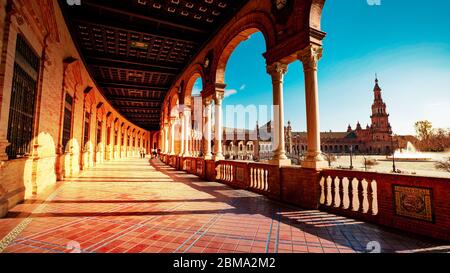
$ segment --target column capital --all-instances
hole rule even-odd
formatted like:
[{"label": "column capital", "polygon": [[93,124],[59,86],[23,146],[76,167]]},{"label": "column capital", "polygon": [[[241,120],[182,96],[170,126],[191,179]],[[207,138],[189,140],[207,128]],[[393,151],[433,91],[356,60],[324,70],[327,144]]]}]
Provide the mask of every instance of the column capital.
[{"label": "column capital", "polygon": [[169,119],[168,126],[169,128],[173,126],[176,122],[176,119],[178,118],[174,117],[170,117]]},{"label": "column capital", "polygon": [[214,101],[215,104],[217,105],[221,105],[224,98],[225,94],[224,90],[216,90],[216,92],[215,92],[213,97]]},{"label": "column capital", "polygon": [[316,45],[311,45],[297,53],[298,58],[303,64],[304,70],[307,71],[313,70],[317,70],[317,65],[318,61],[322,58],[323,50],[322,46]]},{"label": "column capital", "polygon": [[287,67],[288,65],[283,63],[277,62],[274,63],[270,65],[267,65],[267,73],[271,75],[273,77],[280,77],[287,73]]},{"label": "column capital", "polygon": [[203,98],[203,102],[204,106],[210,106],[212,103],[212,96],[208,96],[208,97]]}]

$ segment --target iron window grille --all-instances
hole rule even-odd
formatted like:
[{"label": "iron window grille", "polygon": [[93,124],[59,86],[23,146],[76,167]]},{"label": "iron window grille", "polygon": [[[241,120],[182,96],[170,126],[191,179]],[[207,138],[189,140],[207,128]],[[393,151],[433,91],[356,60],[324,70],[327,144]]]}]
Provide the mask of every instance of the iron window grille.
[{"label": "iron window grille", "polygon": [[14,66],[9,115],[7,139],[10,144],[6,150],[9,159],[16,159],[30,154],[30,145],[33,135],[34,114],[36,101],[37,87],[37,82],[39,73],[40,59],[37,55],[21,35],[17,35],[16,52]]},{"label": "iron window grille", "polygon": [[72,131],[71,133],[72,124],[72,120],[73,102],[73,98],[70,94],[66,93],[65,99],[64,118],[63,128],[62,145],[63,148],[66,152],[68,147],[66,147],[71,137]]},{"label": "iron window grille", "polygon": [[88,143],[89,139],[90,129],[90,113],[86,111],[85,113],[84,128],[84,138],[83,140],[84,146]]}]

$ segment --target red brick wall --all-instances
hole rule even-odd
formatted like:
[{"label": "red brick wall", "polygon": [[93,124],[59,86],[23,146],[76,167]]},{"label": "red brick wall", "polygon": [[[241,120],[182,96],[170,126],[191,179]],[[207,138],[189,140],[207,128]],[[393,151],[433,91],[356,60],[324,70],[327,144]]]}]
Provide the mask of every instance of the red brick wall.
[{"label": "red brick wall", "polygon": [[[93,82],[83,64],[69,33],[58,4],[56,0],[15,0],[11,19],[9,24],[5,10],[6,0],[0,0],[0,164],[0,217],[4,215],[6,210],[34,194],[42,192],[47,186],[55,184],[57,179],[77,175],[79,171],[105,159],[106,125],[102,130],[102,142],[97,150],[93,148],[87,150],[83,147],[83,117],[85,109],[91,112],[91,121],[90,140],[95,148],[96,122],[97,118],[106,124],[106,113],[111,112],[110,116],[112,120],[118,119],[120,125],[123,121],[126,127],[130,126],[130,130],[139,131],[149,140],[149,132],[132,124],[117,112],[102,95]],[[26,159],[8,160],[5,153],[7,141],[7,135],[14,61],[15,57],[16,38],[19,33],[23,35],[25,39],[40,57],[45,52],[44,68],[40,71],[41,79],[38,83],[42,94],[37,98],[36,104],[39,110],[36,116],[34,146],[31,156]],[[65,92],[74,97],[72,135],[69,147],[58,147],[61,142],[63,106]],[[72,57],[80,61],[67,66],[64,71],[63,60],[68,57]],[[50,34],[47,39],[47,46],[44,52],[44,29],[48,29]],[[91,92],[85,97],[83,92],[87,86],[93,87]],[[96,106],[100,103],[104,104],[98,111]],[[70,150],[67,154],[59,153],[65,151]]]},{"label": "red brick wall", "polygon": [[320,188],[318,182],[319,176],[319,172],[314,170],[305,169],[298,167],[281,167],[281,200],[301,207],[307,209],[317,209],[320,192]]}]

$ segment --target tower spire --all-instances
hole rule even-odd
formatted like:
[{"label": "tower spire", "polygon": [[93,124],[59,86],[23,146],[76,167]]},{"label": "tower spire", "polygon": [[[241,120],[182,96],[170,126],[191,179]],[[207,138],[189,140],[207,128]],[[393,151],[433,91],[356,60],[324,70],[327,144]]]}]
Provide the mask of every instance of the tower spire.
[{"label": "tower spire", "polygon": [[374,91],[379,91],[377,92],[381,91],[381,88],[379,86],[379,82],[378,77],[376,72],[375,75],[375,82]]}]

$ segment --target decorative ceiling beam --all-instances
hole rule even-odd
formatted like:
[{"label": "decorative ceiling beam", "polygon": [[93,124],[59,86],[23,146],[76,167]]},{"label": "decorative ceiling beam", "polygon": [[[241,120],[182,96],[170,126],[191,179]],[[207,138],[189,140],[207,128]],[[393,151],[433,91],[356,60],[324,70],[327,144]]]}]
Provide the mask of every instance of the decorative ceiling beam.
[{"label": "decorative ceiling beam", "polygon": [[145,69],[134,67],[123,67],[116,65],[115,66],[103,64],[104,65],[100,65],[93,63],[92,63],[88,66],[93,67],[101,68],[114,69],[123,70],[138,71],[144,73],[150,73],[161,74],[170,76],[174,76],[178,74],[174,71],[175,72],[170,72],[166,71]]},{"label": "decorative ceiling beam", "polygon": [[162,103],[162,100],[158,99],[154,99],[142,98],[136,97],[138,98],[132,97],[114,96],[107,96],[108,100],[113,101],[133,102],[139,102],[148,103],[146,102],[153,103]]},{"label": "decorative ceiling beam", "polygon": [[159,106],[155,107],[143,106],[121,106],[115,105],[115,108],[120,110],[124,109],[129,110],[156,110],[162,108]]},{"label": "decorative ceiling beam", "polygon": [[152,114],[160,114],[160,109],[156,109],[146,110],[138,109],[141,111],[137,112],[134,112],[137,110],[133,109],[124,109],[126,108],[120,110],[123,112],[128,114],[126,115],[132,115],[137,114],[135,115]]},{"label": "decorative ceiling beam", "polygon": [[97,83],[99,87],[112,88],[118,88],[133,89],[141,91],[143,90],[154,91],[161,91],[166,92],[168,91],[168,87],[157,86],[141,85],[128,83],[124,83],[104,82],[97,82]]},{"label": "decorative ceiling beam", "polygon": [[[77,25],[88,25],[92,27],[101,28],[99,29],[106,28],[116,31],[132,33],[136,34],[140,36],[151,36],[155,38],[162,39],[162,40],[167,39],[176,42],[188,43],[194,46],[198,46],[201,42],[193,38],[192,35],[184,37],[183,35],[174,35],[170,33],[166,34],[160,34],[162,33],[157,34],[148,32],[148,28],[144,30],[139,29],[134,27],[130,28],[125,28],[123,24],[119,24],[118,22],[110,21],[105,21],[99,22],[98,18],[93,19],[85,18],[74,17],[73,22]],[[75,31],[78,32],[78,30]]]},{"label": "decorative ceiling beam", "polygon": [[[93,65],[102,66],[111,66],[113,67],[118,65],[116,64],[122,64],[127,66],[126,68],[135,70],[144,70],[146,69],[142,67],[146,67],[155,68],[163,70],[169,70],[177,72],[181,69],[180,68],[171,66],[152,64],[145,62],[137,62],[125,60],[121,60],[114,58],[106,58],[90,56],[86,56],[86,60],[87,60],[89,64]],[[132,67],[139,67],[142,65],[141,69],[138,69]]]},{"label": "decorative ceiling beam", "polygon": [[156,23],[159,25],[164,25],[172,27],[186,31],[202,34],[207,34],[207,31],[194,27],[190,27],[185,25],[172,22],[165,20],[160,19],[147,16],[132,12],[111,7],[103,5],[86,0],[84,0],[82,5],[84,5],[96,8],[100,10],[106,10],[106,11],[127,16],[132,20],[133,17],[136,18],[150,22]]}]

